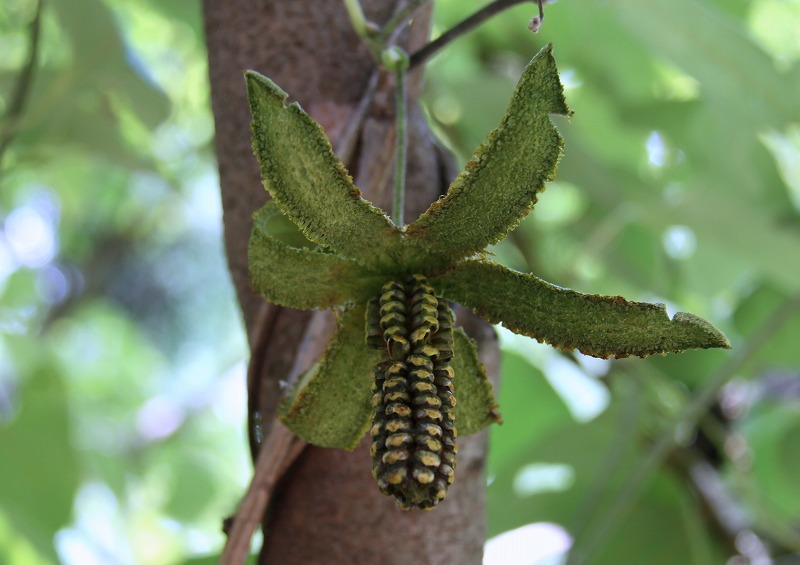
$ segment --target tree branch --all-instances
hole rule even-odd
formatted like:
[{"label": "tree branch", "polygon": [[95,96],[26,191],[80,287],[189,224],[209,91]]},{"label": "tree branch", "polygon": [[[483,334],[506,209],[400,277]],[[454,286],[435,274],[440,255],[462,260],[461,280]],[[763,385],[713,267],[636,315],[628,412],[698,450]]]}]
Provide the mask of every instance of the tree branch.
[{"label": "tree branch", "polygon": [[[231,527],[230,554],[246,555],[257,508],[269,507],[258,519],[264,530],[264,543],[259,562],[291,565],[310,562],[403,564],[413,562],[430,562],[434,552],[438,564],[479,565],[485,533],[484,519],[486,432],[460,441],[458,479],[436,512],[402,512],[378,490],[370,473],[368,443],[351,452],[307,446],[288,472],[281,471],[294,456],[274,434],[281,425],[274,420],[283,383],[306,368],[296,361],[317,343],[324,344],[327,337],[306,330],[311,314],[265,304],[250,288],[246,257],[252,214],[267,198],[251,148],[250,118],[241,75],[243,69],[255,69],[273,79],[323,127],[367,198],[388,209],[383,199],[391,189],[391,172],[393,129],[390,82],[386,73],[379,72],[360,38],[353,32],[342,2],[301,1],[252,3],[247,0],[204,1],[204,12],[225,228],[226,252],[253,350],[249,379],[251,423],[258,479],[252,484]],[[409,128],[406,216],[419,215],[446,187],[441,156],[416,104],[421,73],[411,73],[408,78]],[[398,44],[411,50],[427,42],[429,12],[421,6],[411,26],[399,25],[390,36],[399,35]],[[367,21],[387,22],[398,7],[408,3],[395,0],[361,0]],[[491,375],[497,375],[496,364],[485,360],[497,351],[491,328],[486,328],[480,351]],[[262,429],[266,440],[257,445]],[[277,481],[281,495],[273,493]]]}]

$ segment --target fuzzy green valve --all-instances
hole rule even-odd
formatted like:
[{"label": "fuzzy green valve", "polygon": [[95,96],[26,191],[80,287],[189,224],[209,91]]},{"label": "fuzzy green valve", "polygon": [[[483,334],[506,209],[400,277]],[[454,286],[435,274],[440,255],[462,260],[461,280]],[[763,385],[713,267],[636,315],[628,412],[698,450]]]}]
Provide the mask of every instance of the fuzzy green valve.
[{"label": "fuzzy green valve", "polygon": [[442,500],[455,473],[456,427],[462,438],[500,420],[490,384],[473,343],[460,328],[455,328],[447,301],[461,304],[485,319],[561,349],[604,358],[661,354],[695,348],[729,348],[727,338],[708,321],[684,312],[669,316],[664,305],[629,301],[621,297],[579,293],[494,263],[485,249],[504,238],[531,211],[547,181],[553,180],[563,141],[550,118],[552,114],[570,115],[550,46],[546,47],[525,67],[503,120],[479,147],[445,194],[414,222],[401,227],[363,198],[330,146],[321,127],[296,104],[285,105],[287,94],[267,78],[249,71],[246,78],[253,123],[253,145],[272,201],[255,214],[248,259],[253,288],[272,303],[300,309],[335,309],[338,325],[323,356],[301,377],[282,404],[280,418],[296,435],[317,446],[354,449],[369,431],[373,472],[382,491],[394,497],[401,508],[430,508]]},{"label": "fuzzy green valve", "polygon": [[457,452],[455,414],[456,399],[452,380],[453,370],[450,364],[453,352],[452,312],[446,302],[439,300],[423,275],[414,275],[405,282],[391,281],[383,286],[379,296],[371,301],[367,317],[367,343],[383,352],[384,357],[373,371],[371,445],[372,471],[381,492],[394,497],[400,508],[431,508],[444,499],[448,486],[453,483]]}]

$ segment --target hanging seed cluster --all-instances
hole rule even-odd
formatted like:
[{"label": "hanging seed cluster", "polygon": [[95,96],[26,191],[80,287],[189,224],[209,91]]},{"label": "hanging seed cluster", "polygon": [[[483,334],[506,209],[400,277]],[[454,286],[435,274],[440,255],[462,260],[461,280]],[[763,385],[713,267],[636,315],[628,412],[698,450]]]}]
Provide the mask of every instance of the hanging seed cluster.
[{"label": "hanging seed cluster", "polygon": [[454,420],[453,370],[450,364],[453,356],[453,315],[446,302],[436,298],[433,289],[422,275],[414,275],[404,282],[391,281],[382,286],[380,296],[370,301],[367,316],[367,343],[386,352],[384,360],[375,367],[373,383],[373,424],[371,430],[372,471],[382,493],[395,497],[398,507],[430,509],[444,499],[448,486],[453,482],[457,449],[455,441],[457,433]]}]

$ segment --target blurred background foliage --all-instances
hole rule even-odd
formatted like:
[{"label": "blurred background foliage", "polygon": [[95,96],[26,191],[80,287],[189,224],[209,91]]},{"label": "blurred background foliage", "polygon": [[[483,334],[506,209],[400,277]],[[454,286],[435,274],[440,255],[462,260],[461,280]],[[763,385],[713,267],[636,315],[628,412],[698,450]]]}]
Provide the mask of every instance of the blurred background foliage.
[{"label": "blurred background foliage", "polygon": [[[704,351],[643,360],[602,361],[566,354],[501,331],[504,355],[499,398],[505,424],[492,430],[488,480],[489,530],[486,564],[558,562],[574,539],[574,562],[633,563],[789,563],[800,557],[800,139],[800,3],[796,0],[678,0],[668,3],[564,0],[546,7],[547,19],[538,37],[526,30],[532,6],[517,6],[452,45],[429,65],[424,103],[432,125],[463,163],[500,117],[522,68],[543,43],[553,41],[574,118],[556,120],[567,142],[559,172],[530,217],[494,251],[501,262],[564,286],[651,301],[703,315],[724,330],[734,344],[734,352]],[[202,563],[222,546],[221,519],[233,511],[250,472],[245,436],[244,369],[246,345],[222,250],[221,221],[200,7],[196,0],[48,0],[38,16],[36,0],[5,0],[0,7],[0,364],[0,564]],[[435,34],[487,3],[473,0],[436,0]],[[38,26],[37,62],[27,90],[19,88],[31,51],[31,30]],[[658,467],[658,445],[677,442]]]}]

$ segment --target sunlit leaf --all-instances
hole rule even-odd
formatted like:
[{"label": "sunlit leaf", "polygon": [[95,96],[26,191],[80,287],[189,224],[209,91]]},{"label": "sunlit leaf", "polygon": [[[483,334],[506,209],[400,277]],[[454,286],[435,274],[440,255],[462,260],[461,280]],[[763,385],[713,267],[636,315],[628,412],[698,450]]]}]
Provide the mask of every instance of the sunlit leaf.
[{"label": "sunlit leaf", "polygon": [[[789,296],[770,284],[763,284],[755,288],[751,294],[742,300],[734,315],[733,319],[736,327],[743,336],[750,338],[764,326],[770,316],[783,307],[789,301]],[[800,364],[800,350],[797,346],[797,340],[800,333],[800,317],[794,316],[788,320],[779,330],[775,332],[755,356],[753,360],[756,372],[766,366],[772,368],[784,367],[790,370]]]},{"label": "sunlit leaf", "polygon": [[202,514],[212,500],[219,486],[214,479],[213,470],[197,457],[188,456],[175,450],[176,455],[180,454],[172,467],[173,479],[172,486],[169,490],[169,497],[166,503],[166,511],[171,515],[183,521],[189,522],[195,517]]},{"label": "sunlit leaf", "polygon": [[43,554],[56,560],[52,539],[57,531],[66,525],[72,514],[73,498],[78,485],[78,464],[75,452],[71,444],[67,395],[58,372],[52,365],[42,365],[24,386],[18,414],[11,423],[0,427],[0,450],[4,455],[0,470],[0,505],[13,520],[14,529],[26,537]]},{"label": "sunlit leaf", "polygon": [[[137,54],[127,46],[108,3],[97,0],[57,0],[50,3],[70,40],[74,51],[73,68],[70,73],[61,76],[60,88],[64,88],[63,79],[77,81],[84,80],[83,84],[104,92],[113,91],[119,94],[131,107],[136,115],[149,127],[154,127],[168,116],[169,102],[165,94],[154,83],[151,77],[144,75],[145,69],[137,59]],[[72,97],[68,95],[63,101],[70,102]],[[62,112],[64,107],[59,105]]]},{"label": "sunlit leaf", "polygon": [[769,403],[756,416],[749,419],[742,428],[742,432],[753,455],[752,472],[757,495],[755,503],[780,521],[790,524],[800,520],[800,484],[797,480],[797,473],[800,469],[800,412],[793,403]]},{"label": "sunlit leaf", "polygon": [[[703,90],[714,98],[715,103],[725,104],[725,115],[736,114],[744,121],[765,119],[769,122],[776,123],[792,114],[797,115],[797,106],[790,97],[782,96],[783,88],[796,87],[797,71],[782,76],[766,53],[757,46],[748,32],[746,22],[736,22],[712,4],[695,0],[679,0],[668,5],[646,5],[630,0],[617,2],[613,17],[644,46],[679,65],[703,83]],[[695,40],[699,34],[714,28],[715,41],[698,44]],[[751,88],[755,84],[774,84],[776,89]],[[742,95],[733,99],[728,95],[734,90]],[[740,112],[743,107],[749,108],[751,112]],[[739,121],[738,127],[745,125]]]}]

